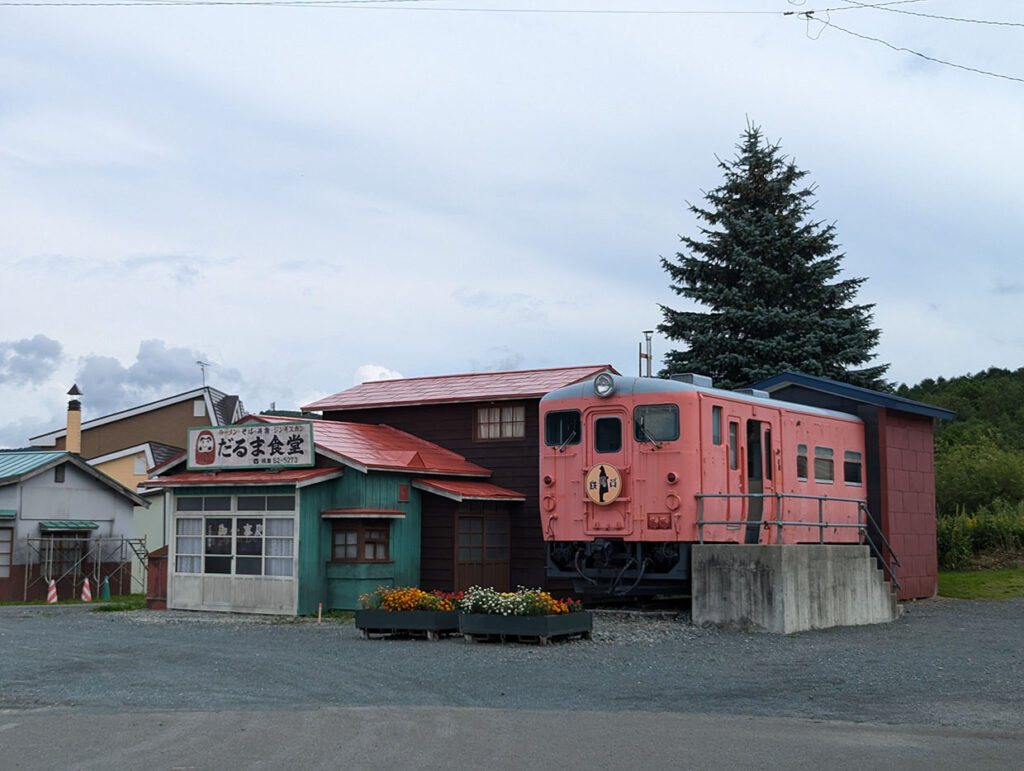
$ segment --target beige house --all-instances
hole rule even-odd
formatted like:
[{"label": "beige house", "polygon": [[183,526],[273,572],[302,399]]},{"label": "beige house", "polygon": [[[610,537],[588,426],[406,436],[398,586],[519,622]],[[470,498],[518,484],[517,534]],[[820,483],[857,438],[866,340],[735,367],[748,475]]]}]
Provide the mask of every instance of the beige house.
[{"label": "beige house", "polygon": [[[68,450],[133,492],[148,478],[150,469],[163,464],[184,452],[189,428],[230,425],[246,414],[240,398],[206,386],[135,407],[82,422],[78,387],[71,388],[67,423],[65,427],[30,439],[32,446],[47,450]],[[162,494],[147,490],[148,507],[138,506],[135,510],[132,536],[137,539],[145,537],[146,550],[153,551],[167,543],[169,525],[164,514]],[[136,556],[131,567],[136,590],[142,590],[140,579],[145,578],[145,568]]]}]

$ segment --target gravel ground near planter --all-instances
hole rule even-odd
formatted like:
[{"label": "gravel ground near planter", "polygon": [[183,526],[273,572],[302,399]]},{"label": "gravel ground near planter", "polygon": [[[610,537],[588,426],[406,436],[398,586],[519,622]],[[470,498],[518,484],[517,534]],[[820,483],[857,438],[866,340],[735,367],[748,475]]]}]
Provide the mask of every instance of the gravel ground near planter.
[{"label": "gravel ground near planter", "polygon": [[596,612],[592,641],[569,641],[544,648],[521,644],[474,644],[457,637],[435,642],[411,639],[362,640],[351,622],[181,611],[63,612],[59,609],[11,607],[0,608],[0,710],[88,710],[98,712],[177,710],[280,710],[356,706],[432,706],[519,709],[646,711],[786,717],[1024,732],[1024,601],[997,602],[934,600],[908,604],[903,618],[891,624],[830,629],[785,636],[698,628],[685,615]]}]

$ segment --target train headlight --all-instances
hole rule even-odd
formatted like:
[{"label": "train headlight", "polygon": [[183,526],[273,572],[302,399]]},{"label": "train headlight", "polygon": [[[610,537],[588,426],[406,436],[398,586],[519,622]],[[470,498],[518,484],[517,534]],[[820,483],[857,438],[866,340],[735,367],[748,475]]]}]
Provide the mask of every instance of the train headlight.
[{"label": "train headlight", "polygon": [[614,380],[611,374],[606,372],[598,375],[594,381],[594,387],[597,395],[603,398],[607,397],[613,394],[614,390]]}]

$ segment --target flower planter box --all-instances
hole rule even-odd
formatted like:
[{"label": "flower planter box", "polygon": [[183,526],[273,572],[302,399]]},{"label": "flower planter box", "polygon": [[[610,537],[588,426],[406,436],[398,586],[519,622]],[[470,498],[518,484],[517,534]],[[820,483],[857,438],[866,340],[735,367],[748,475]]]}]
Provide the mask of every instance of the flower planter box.
[{"label": "flower planter box", "polygon": [[459,611],[391,611],[379,610],[357,610],[355,614],[355,624],[364,639],[369,639],[373,634],[388,635],[403,633],[425,635],[428,640],[437,640],[443,634],[453,634],[459,631]]},{"label": "flower planter box", "polygon": [[592,614],[586,611],[565,614],[542,616],[511,616],[484,614],[461,614],[460,619],[460,630],[467,640],[484,641],[492,640],[530,642],[546,645],[554,639],[561,639],[576,636],[586,639],[590,638],[593,625]]}]

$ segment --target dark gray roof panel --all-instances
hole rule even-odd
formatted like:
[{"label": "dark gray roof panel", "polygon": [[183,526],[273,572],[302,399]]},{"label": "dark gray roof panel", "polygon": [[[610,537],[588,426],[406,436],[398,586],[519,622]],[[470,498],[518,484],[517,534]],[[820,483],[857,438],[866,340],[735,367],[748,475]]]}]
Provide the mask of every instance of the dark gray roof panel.
[{"label": "dark gray roof panel", "polygon": [[787,371],[753,384],[753,388],[772,392],[788,386],[796,386],[831,394],[858,402],[884,407],[888,409],[922,415],[939,419],[950,420],[955,416],[955,412],[936,406],[826,378],[791,371]]}]

